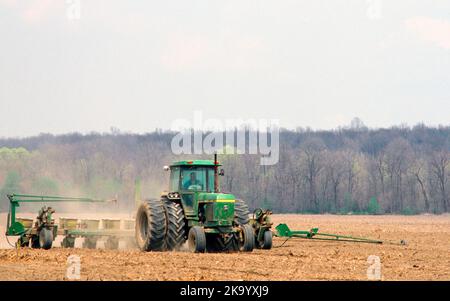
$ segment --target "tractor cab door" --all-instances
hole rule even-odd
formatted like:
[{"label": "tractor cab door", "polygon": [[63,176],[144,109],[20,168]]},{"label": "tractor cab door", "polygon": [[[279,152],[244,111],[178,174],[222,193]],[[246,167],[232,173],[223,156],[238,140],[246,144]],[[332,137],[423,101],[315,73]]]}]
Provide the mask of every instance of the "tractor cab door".
[{"label": "tractor cab door", "polygon": [[186,216],[196,216],[197,211],[198,209],[198,205],[195,201],[195,191],[186,191],[186,189],[183,189],[183,177],[184,171],[183,173],[180,167],[172,167],[171,170],[169,189],[170,192],[176,192],[180,193],[182,205]]},{"label": "tractor cab door", "polygon": [[196,192],[183,192],[181,195],[181,200],[183,204],[184,212],[187,217],[192,217],[197,216],[198,210],[198,196],[197,198],[198,193]]}]

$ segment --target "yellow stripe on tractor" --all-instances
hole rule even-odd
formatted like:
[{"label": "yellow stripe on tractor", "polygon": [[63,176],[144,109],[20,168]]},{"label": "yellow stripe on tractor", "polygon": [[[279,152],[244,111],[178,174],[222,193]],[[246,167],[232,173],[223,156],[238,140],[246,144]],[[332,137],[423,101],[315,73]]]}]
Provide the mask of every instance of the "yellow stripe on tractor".
[{"label": "yellow stripe on tractor", "polygon": [[215,200],[215,202],[224,203],[235,203],[235,200]]}]

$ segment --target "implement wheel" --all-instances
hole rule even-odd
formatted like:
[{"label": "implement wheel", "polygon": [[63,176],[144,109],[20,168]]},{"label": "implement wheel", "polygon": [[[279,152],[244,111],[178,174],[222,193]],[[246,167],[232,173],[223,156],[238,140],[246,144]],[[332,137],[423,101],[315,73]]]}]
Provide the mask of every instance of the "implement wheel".
[{"label": "implement wheel", "polygon": [[264,233],[264,240],[262,245],[261,246],[262,249],[271,249],[272,247],[272,241],[273,235],[271,230],[266,230]]},{"label": "implement wheel", "polygon": [[165,238],[166,232],[166,211],[163,202],[160,200],[147,200],[140,205],[137,211],[135,226],[135,236],[138,247],[143,251],[164,251],[166,248]]},{"label": "implement wheel", "polygon": [[188,239],[189,248],[191,252],[200,253],[204,253],[206,249],[206,236],[203,228],[198,226],[195,226],[191,228],[189,232]]},{"label": "implement wheel", "polygon": [[39,244],[40,248],[47,250],[51,248],[52,247],[53,239],[53,231],[47,228],[42,228],[39,232]]}]

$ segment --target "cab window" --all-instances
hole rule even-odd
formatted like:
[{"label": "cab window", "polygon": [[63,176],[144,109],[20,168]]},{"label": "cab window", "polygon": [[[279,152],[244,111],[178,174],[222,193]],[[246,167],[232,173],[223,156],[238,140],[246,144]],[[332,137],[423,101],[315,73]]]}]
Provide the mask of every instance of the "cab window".
[{"label": "cab window", "polygon": [[178,167],[173,167],[171,171],[170,181],[169,188],[171,192],[174,192],[179,191],[180,172],[180,168]]},{"label": "cab window", "polygon": [[214,175],[214,170],[210,168],[204,168],[192,167],[190,168],[186,168],[182,169],[181,180],[183,190],[194,191],[204,191],[213,192],[214,179],[213,181]]}]

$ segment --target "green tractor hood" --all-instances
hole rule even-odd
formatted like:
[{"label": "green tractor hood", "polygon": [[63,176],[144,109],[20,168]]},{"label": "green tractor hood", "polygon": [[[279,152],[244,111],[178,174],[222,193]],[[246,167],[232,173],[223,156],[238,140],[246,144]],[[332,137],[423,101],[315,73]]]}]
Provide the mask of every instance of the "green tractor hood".
[{"label": "green tractor hood", "polygon": [[199,203],[204,203],[204,213],[207,220],[203,223],[207,227],[231,227],[233,223],[235,206],[235,196],[231,194],[219,193],[203,193],[199,192],[198,197]]}]

